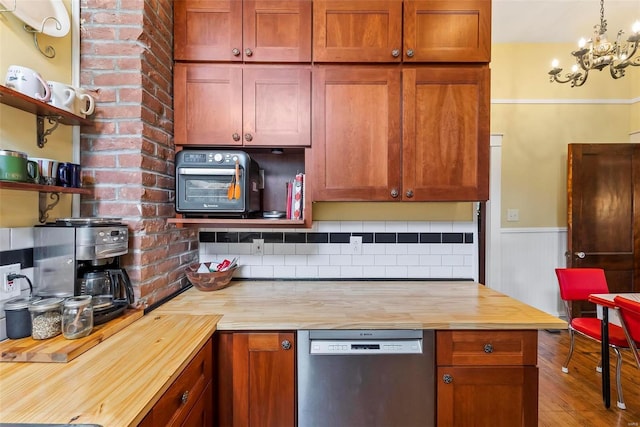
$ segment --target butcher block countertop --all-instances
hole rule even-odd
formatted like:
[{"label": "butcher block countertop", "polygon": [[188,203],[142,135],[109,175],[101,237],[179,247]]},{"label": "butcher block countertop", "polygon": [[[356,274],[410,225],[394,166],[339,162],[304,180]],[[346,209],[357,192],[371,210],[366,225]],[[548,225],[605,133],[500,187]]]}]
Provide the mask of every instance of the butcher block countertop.
[{"label": "butcher block countertop", "polygon": [[209,315],[192,316],[184,315],[162,315],[152,312],[68,363],[25,363],[15,362],[3,363],[0,367],[0,422],[99,424],[106,427],[137,425],[177,377],[188,363],[215,331],[215,325],[221,316]]},{"label": "butcher block countertop", "polygon": [[180,314],[184,313],[199,314],[219,313],[223,315],[217,326],[217,330],[286,330],[309,329],[498,329],[567,329],[567,322],[474,282],[436,281],[242,281],[220,291],[204,292],[192,288],[153,312]]},{"label": "butcher block countertop", "polygon": [[291,281],[238,281],[226,289],[210,292],[189,289],[106,340],[67,363],[8,362],[0,364],[0,422],[94,423],[109,427],[131,426],[139,423],[215,330],[291,330],[309,328],[359,328],[492,329],[555,329],[568,327],[566,322],[485,287],[471,282]]}]

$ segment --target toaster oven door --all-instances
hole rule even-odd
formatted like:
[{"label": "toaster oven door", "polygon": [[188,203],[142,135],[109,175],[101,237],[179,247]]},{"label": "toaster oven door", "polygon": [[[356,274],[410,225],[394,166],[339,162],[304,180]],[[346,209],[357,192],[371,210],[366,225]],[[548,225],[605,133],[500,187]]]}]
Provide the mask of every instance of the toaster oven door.
[{"label": "toaster oven door", "polygon": [[235,168],[211,168],[179,167],[177,171],[176,202],[176,212],[208,215],[241,214],[246,213],[245,202],[245,193],[243,174],[244,170],[240,168],[240,178],[238,184],[241,189],[241,195],[239,199],[230,196],[229,189],[235,179]]}]

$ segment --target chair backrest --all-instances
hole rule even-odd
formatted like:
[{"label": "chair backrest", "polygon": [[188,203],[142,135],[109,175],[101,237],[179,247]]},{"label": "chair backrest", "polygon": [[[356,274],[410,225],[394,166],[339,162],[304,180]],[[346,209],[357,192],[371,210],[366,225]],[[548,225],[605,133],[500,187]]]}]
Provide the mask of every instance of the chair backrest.
[{"label": "chair backrest", "polygon": [[622,320],[622,326],[628,341],[637,365],[640,370],[640,352],[637,347],[640,347],[640,302],[626,298],[622,296],[617,296],[613,299]]},{"label": "chair backrest", "polygon": [[560,289],[560,296],[564,301],[587,300],[590,294],[596,294],[609,293],[608,285],[606,279],[603,269],[597,268],[556,268],[555,270]]},{"label": "chair backrest", "polygon": [[615,304],[619,309],[620,314],[629,333],[635,342],[640,343],[640,302],[620,296],[616,296],[614,299]]}]

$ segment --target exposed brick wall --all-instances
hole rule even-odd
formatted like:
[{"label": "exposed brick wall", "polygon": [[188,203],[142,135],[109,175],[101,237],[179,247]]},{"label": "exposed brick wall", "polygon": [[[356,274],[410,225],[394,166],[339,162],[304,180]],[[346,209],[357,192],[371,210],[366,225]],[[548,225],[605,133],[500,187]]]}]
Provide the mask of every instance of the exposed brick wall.
[{"label": "exposed brick wall", "polygon": [[187,284],[183,268],[198,257],[197,230],[168,225],[166,219],[174,215],[174,166],[172,76],[173,17],[171,0],[83,0],[81,4],[81,85],[95,93],[96,101],[95,126],[81,128],[81,160],[83,167],[83,183],[94,189],[93,197],[83,197],[81,204],[81,216],[120,217],[129,225],[131,236],[129,253],[122,261],[134,285],[136,300],[139,304],[151,304],[175,292]]}]

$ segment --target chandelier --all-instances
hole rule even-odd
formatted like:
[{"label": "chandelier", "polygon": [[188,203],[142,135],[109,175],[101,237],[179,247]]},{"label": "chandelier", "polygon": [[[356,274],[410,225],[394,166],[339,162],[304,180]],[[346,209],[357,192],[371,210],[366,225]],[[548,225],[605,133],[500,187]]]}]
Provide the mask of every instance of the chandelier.
[{"label": "chandelier", "polygon": [[571,52],[577,62],[572,67],[571,71],[562,76],[563,69],[559,67],[559,61],[554,59],[552,63],[552,69],[549,73],[551,82],[566,83],[570,82],[572,87],[581,86],[586,82],[589,72],[595,69],[601,71],[608,66],[612,78],[617,79],[625,76],[625,68],[629,66],[640,66],[640,56],[635,56],[638,51],[640,36],[640,21],[636,21],[632,27],[632,33],[625,42],[623,39],[624,31],[620,30],[617,35],[615,42],[609,42],[606,35],[607,23],[604,17],[604,0],[600,0],[600,25],[594,25],[593,37],[589,40],[581,39],[578,44],[578,50]]}]

